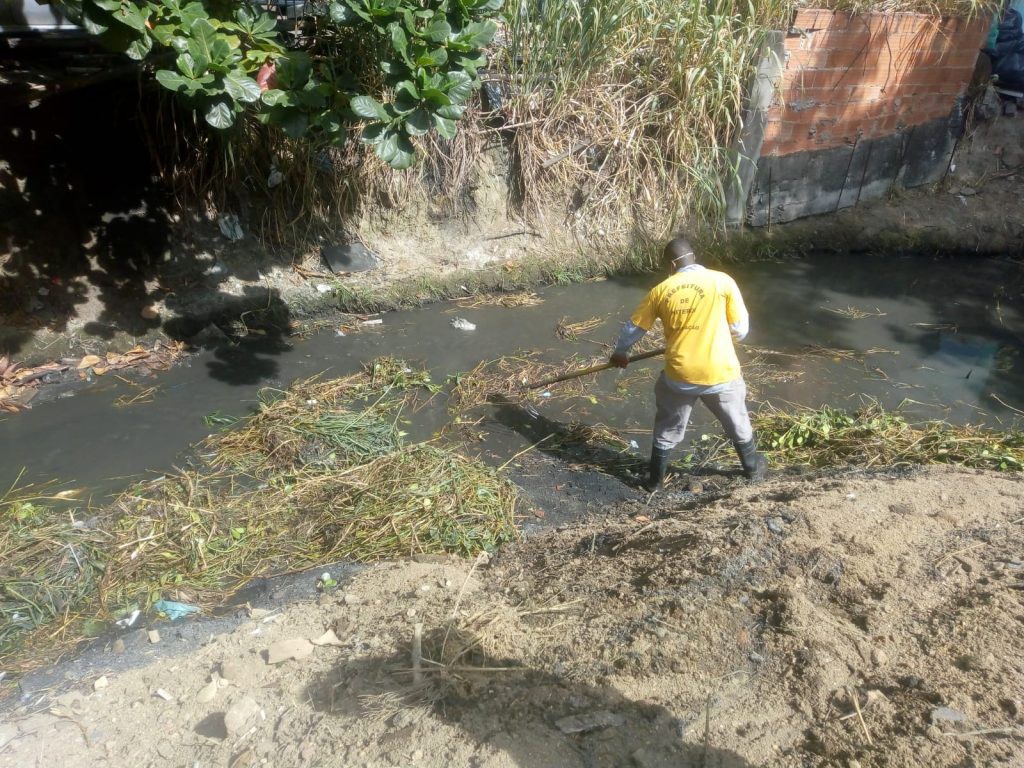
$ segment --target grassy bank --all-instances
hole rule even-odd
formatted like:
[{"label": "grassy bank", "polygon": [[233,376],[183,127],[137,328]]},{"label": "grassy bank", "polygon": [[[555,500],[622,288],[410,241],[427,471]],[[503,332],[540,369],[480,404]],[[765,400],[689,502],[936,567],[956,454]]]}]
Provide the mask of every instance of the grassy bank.
[{"label": "grassy bank", "polygon": [[[995,5],[987,0],[837,0],[813,3],[778,0],[754,3],[731,0],[664,2],[660,0],[572,0],[562,3],[509,0],[485,79],[494,86],[489,97],[477,101],[460,122],[458,136],[448,141],[430,133],[418,139],[424,160],[408,172],[395,173],[356,140],[336,149],[293,140],[250,120],[226,144],[207,135],[171,141],[183,151],[162,163],[184,203],[227,208],[242,185],[256,194],[248,228],[269,245],[290,248],[336,233],[339,222],[352,231],[368,218],[423,221],[461,218],[496,202],[514,215],[579,234],[598,230],[657,238],[679,225],[721,230],[725,191],[736,169],[729,151],[741,127],[744,101],[768,31],[788,29],[797,7],[809,6],[848,11],[914,12],[964,16],[990,13]],[[272,160],[281,183],[266,185]],[[154,131],[168,131],[166,119]]]}]

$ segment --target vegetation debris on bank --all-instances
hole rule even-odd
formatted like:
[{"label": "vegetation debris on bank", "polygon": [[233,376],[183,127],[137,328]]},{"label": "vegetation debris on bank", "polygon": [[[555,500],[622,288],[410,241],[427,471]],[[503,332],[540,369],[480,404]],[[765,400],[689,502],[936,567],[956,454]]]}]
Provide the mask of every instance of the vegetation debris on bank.
[{"label": "vegetation debris on bank", "polygon": [[204,446],[210,466],[137,484],[106,507],[57,512],[46,505],[45,495],[11,492],[0,503],[0,665],[9,670],[43,662],[42,654],[24,653],[30,646],[69,642],[100,633],[136,609],[147,610],[162,598],[204,606],[216,605],[255,576],[279,574],[341,560],[367,561],[424,553],[474,554],[493,550],[515,536],[515,490],[486,465],[433,444],[403,444],[399,426],[402,409],[433,389],[427,374],[396,360],[380,359],[359,374],[339,379],[308,378],[281,392],[266,393],[259,411],[233,430],[209,437]]}]

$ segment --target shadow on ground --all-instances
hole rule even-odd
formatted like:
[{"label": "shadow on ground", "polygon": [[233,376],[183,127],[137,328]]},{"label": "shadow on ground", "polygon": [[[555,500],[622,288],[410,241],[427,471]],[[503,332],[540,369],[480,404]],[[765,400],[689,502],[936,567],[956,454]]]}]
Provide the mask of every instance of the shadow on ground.
[{"label": "shadow on ground", "polygon": [[[744,768],[750,765],[742,756],[706,743],[702,724],[679,720],[665,707],[649,702],[632,700],[608,685],[590,685],[564,679],[538,669],[523,668],[510,659],[496,658],[471,650],[446,669],[425,661],[425,680],[417,686],[412,683],[409,656],[374,658],[343,663],[306,691],[313,706],[329,715],[378,720],[386,732],[370,749],[402,765],[413,751],[431,746],[436,752],[425,757],[447,763],[463,759],[466,747],[475,751],[473,764],[508,763],[526,768],[604,767],[638,765],[647,768]],[[456,639],[441,628],[423,637],[424,659],[440,652],[446,641],[449,652]],[[468,744],[445,744],[436,732],[438,721],[459,729]]]},{"label": "shadow on ground", "polygon": [[[44,328],[61,334],[74,325],[81,326],[81,336],[109,342],[120,335],[130,347],[133,339],[160,329],[174,339],[186,339],[212,321],[237,323],[269,333],[288,329],[288,309],[274,290],[243,288],[231,278],[249,282],[260,280],[260,269],[275,261],[249,237],[233,246],[221,236],[216,223],[195,216],[183,221],[177,213],[178,204],[166,183],[167,167],[183,134],[171,127],[182,117],[154,84],[133,76],[82,85],[68,85],[60,92],[37,91],[38,100],[29,102],[14,81],[0,87],[0,254],[0,353],[23,357],[34,333]],[[12,69],[67,78],[68,50],[23,44],[14,49],[0,49],[0,78]],[[166,322],[150,308],[159,301],[188,321]],[[104,54],[78,51],[71,59],[90,68]]]}]

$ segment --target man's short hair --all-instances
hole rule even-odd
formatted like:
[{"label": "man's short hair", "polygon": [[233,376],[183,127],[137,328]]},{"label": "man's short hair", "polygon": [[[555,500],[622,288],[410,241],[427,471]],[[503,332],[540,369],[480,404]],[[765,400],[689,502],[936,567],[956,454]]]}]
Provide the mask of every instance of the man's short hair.
[{"label": "man's short hair", "polygon": [[669,263],[675,263],[680,261],[687,256],[693,256],[695,261],[695,256],[693,248],[689,241],[683,237],[674,237],[666,246],[663,255],[664,260]]}]

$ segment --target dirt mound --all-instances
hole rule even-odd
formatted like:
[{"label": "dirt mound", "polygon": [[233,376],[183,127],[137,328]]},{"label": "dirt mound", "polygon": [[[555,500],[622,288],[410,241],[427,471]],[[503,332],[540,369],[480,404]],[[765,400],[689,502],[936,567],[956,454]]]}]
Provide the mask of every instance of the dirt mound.
[{"label": "dirt mound", "polygon": [[[1019,478],[938,468],[905,478],[865,477],[781,481],[741,489],[702,508],[675,510],[670,500],[656,521],[571,527],[530,537],[489,563],[436,558],[368,567],[337,593],[250,620],[187,657],[163,655],[145,667],[78,682],[72,693],[31,701],[0,726],[0,767],[39,764],[134,766],[250,765],[707,766],[789,765],[940,766],[1024,765],[1024,654],[1021,650],[1024,486]],[[157,648],[174,644],[174,628],[168,625]]]}]

